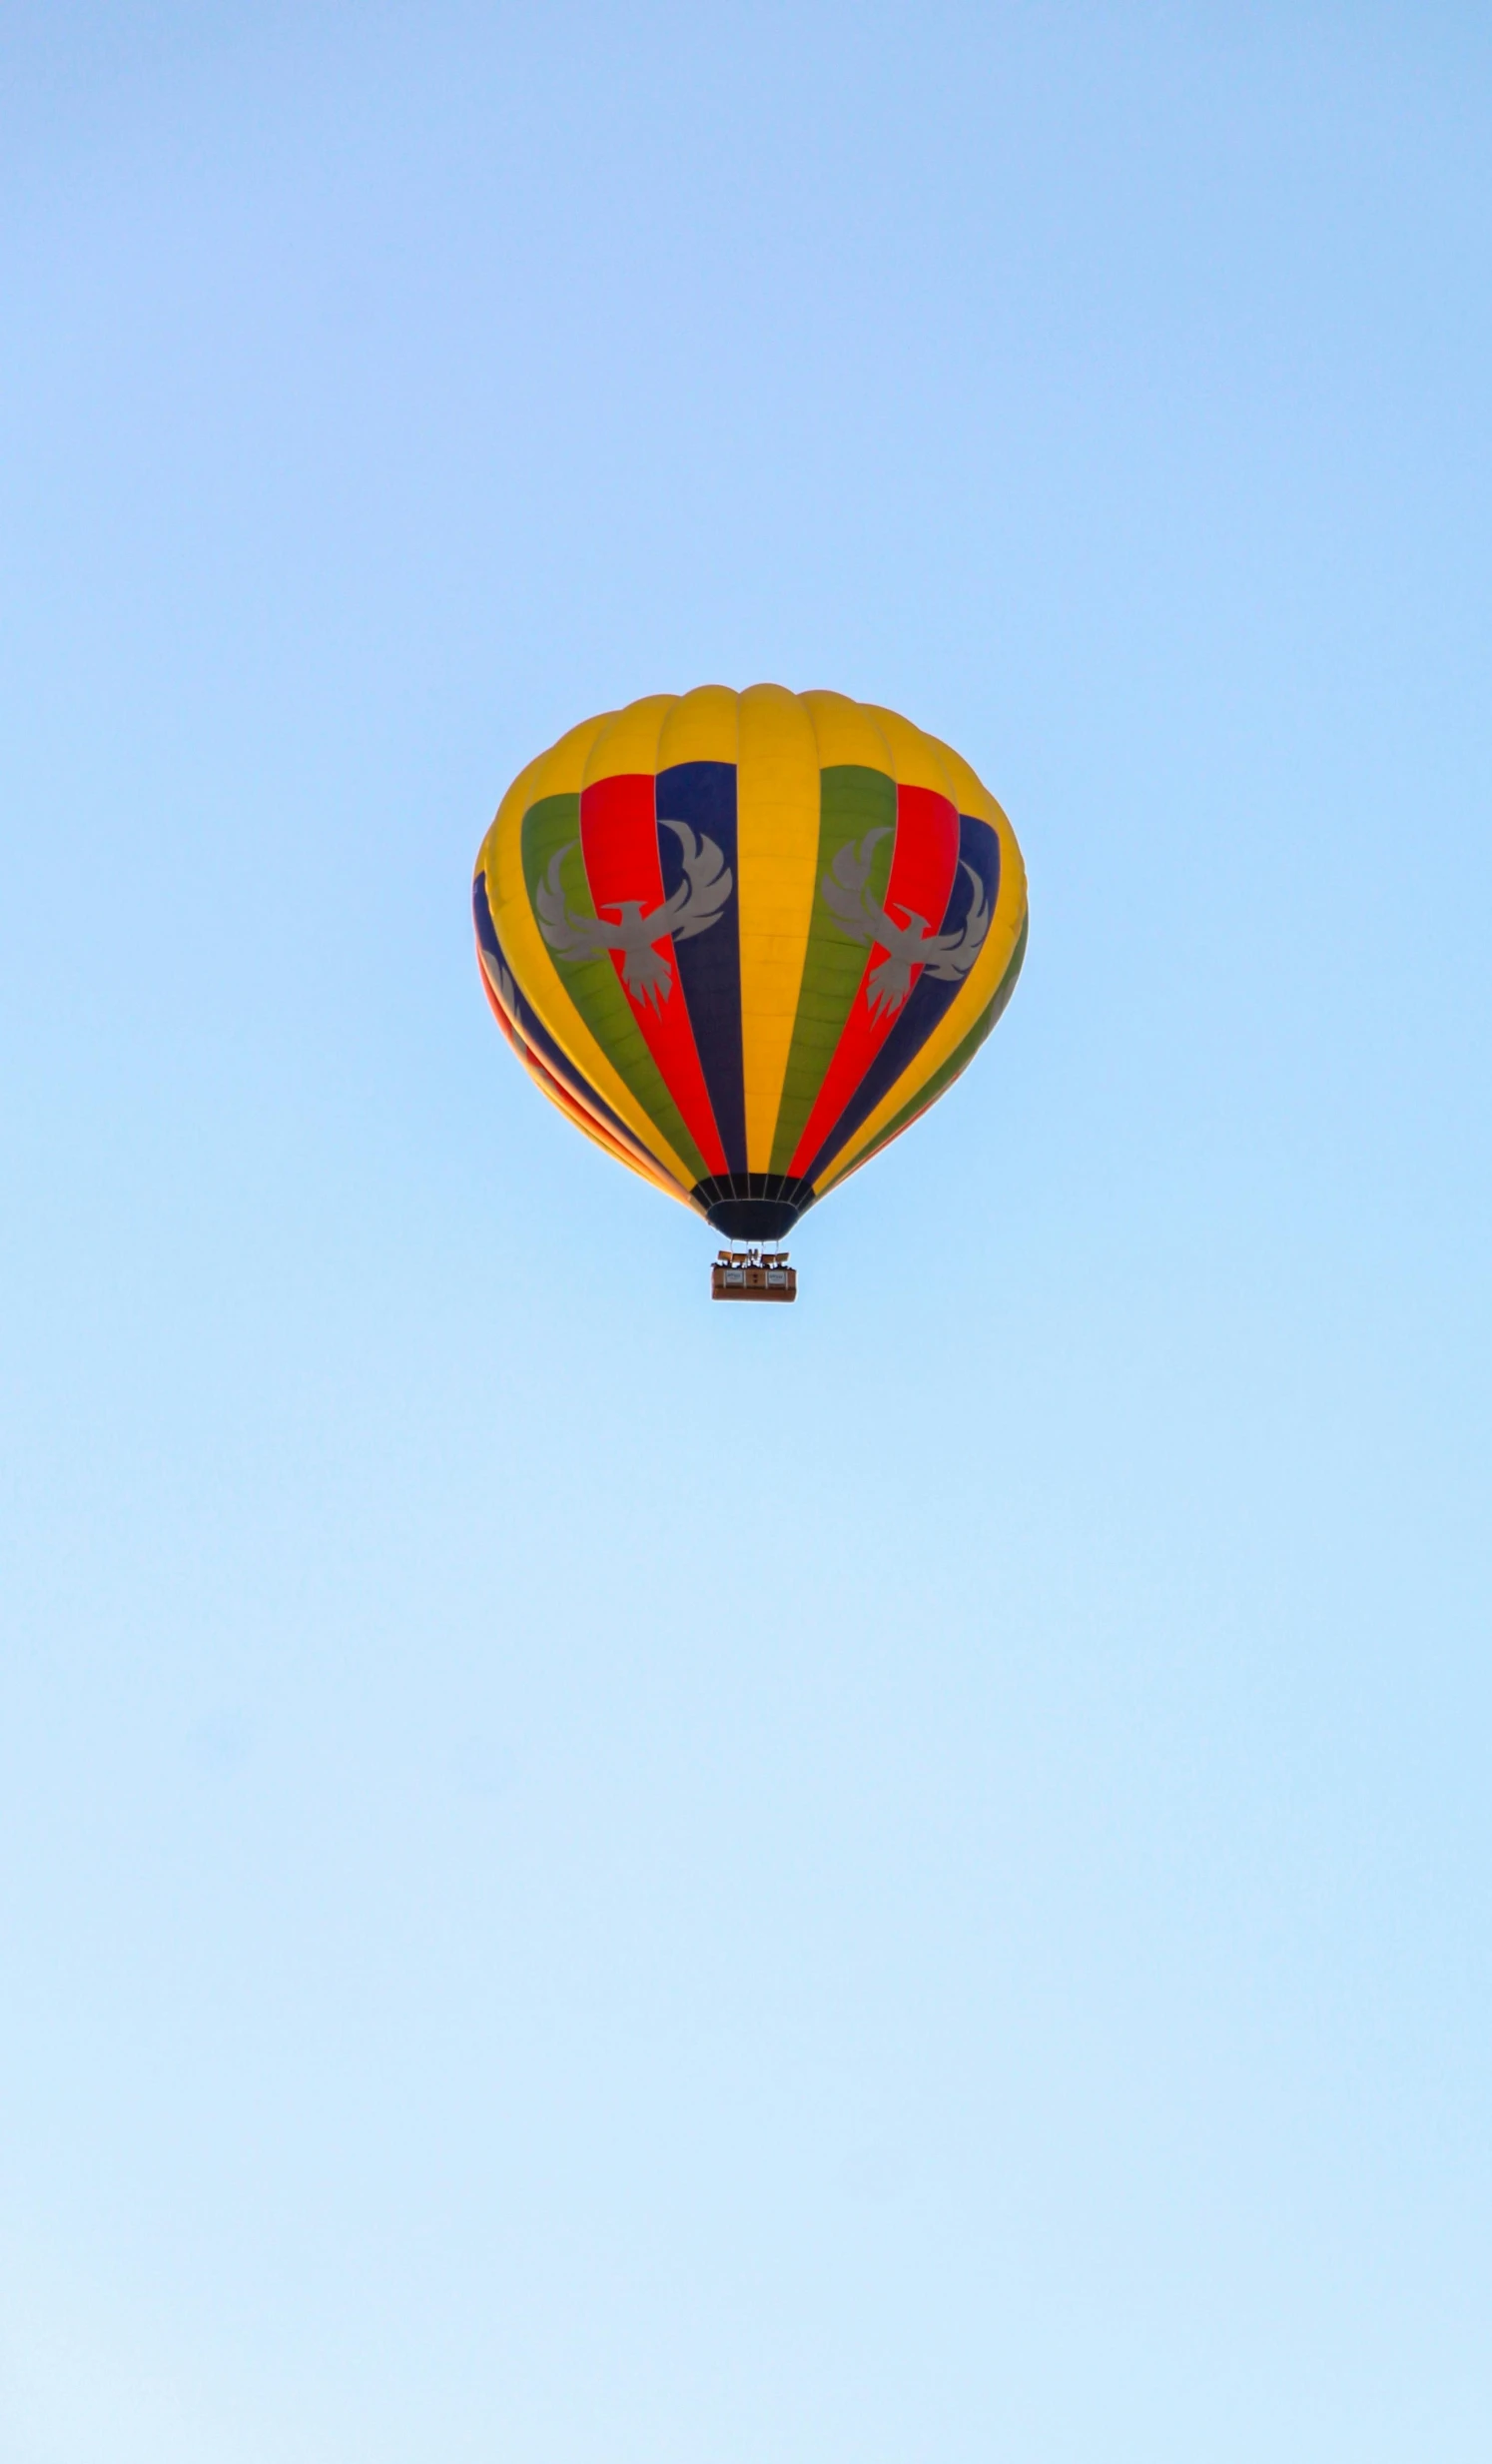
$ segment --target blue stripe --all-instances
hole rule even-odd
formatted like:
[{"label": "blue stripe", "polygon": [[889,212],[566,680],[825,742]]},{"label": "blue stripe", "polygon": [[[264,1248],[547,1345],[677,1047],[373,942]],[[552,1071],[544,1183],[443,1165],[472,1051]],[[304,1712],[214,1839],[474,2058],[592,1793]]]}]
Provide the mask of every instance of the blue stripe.
[{"label": "blue stripe", "polygon": [[[881,1050],[803,1176],[810,1184],[825,1170],[913,1062],[962,989],[963,980],[945,981],[923,973]],[[992,920],[999,889],[999,838],[994,828],[983,820],[961,814],[959,861],[948,905],[938,930],[943,933],[960,931],[973,903],[974,890],[965,868],[966,863],[979,878]]]},{"label": "blue stripe", "polygon": [[716,843],[733,875],[733,892],[717,921],[695,936],[672,944],[680,981],[729,1174],[744,1173],[747,1168],[740,980],[736,765],[708,760],[677,764],[657,774],[655,810],[665,898],[672,896],[684,882],[683,849],[675,831],[660,825],[675,820]]}]

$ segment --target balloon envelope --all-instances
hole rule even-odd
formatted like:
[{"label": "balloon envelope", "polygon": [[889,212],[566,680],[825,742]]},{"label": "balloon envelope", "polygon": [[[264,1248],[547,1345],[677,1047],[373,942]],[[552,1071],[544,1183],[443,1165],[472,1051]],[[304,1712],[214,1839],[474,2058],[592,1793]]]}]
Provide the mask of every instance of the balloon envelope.
[{"label": "balloon envelope", "polygon": [[1005,814],[960,755],[889,710],[830,694],[761,686],[653,696],[586,721],[527,766],[509,789],[479,850],[472,898],[483,981],[497,1021],[542,1092],[606,1151],[737,1238],[780,1239],[807,1208],[912,1123],[971,1062],[1013,991],[1026,948],[1027,888],[1021,853]]}]

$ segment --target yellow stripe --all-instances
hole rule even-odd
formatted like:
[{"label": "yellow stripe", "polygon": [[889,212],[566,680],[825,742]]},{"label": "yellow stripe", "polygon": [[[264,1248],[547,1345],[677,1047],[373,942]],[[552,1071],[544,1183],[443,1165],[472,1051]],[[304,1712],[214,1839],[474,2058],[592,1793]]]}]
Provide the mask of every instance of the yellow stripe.
[{"label": "yellow stripe", "polygon": [[613,714],[593,740],[585,766],[584,785],[615,775],[652,774],[656,771],[659,736],[665,719],[679,697],[665,694],[643,697]]},{"label": "yellow stripe", "polygon": [[532,799],[532,784],[547,756],[540,755],[526,765],[508,787],[479,847],[473,875],[488,874],[488,891],[489,905],[493,896],[498,831],[509,811],[515,808],[519,816]]},{"label": "yellow stripe", "polygon": [[571,1003],[529,906],[521,861],[521,825],[524,812],[543,795],[576,791],[581,786],[590,750],[613,714],[602,714],[572,731],[521,773],[506,793],[481,848],[477,866],[485,871],[494,926],[516,980],[555,1043],[683,1191],[693,1186],[694,1175],[662,1136],[621,1078]]},{"label": "yellow stripe", "polygon": [[924,788],[955,800],[954,784],[940,758],[941,747],[936,740],[893,711],[876,705],[866,705],[866,714],[878,725],[890,748],[895,766],[894,774],[898,783]]},{"label": "yellow stripe", "polygon": [[578,793],[584,780],[586,765],[592,745],[617,714],[604,712],[580,723],[566,732],[532,767],[534,775],[516,813],[514,826],[520,830],[523,815],[531,804],[546,796],[563,793]]},{"label": "yellow stripe", "polygon": [[929,738],[936,748],[950,779],[951,788],[960,811],[985,820],[1002,832],[1003,839],[1015,844],[1011,826],[1003,810],[965,759],[951,747],[940,740]]},{"label": "yellow stripe", "polygon": [[712,685],[694,689],[677,700],[666,716],[657,747],[657,767],[660,772],[682,762],[713,761],[735,764],[738,756],[738,695],[728,687]]},{"label": "yellow stripe", "polygon": [[821,767],[852,766],[874,769],[894,778],[896,774],[892,750],[869,708],[833,691],[813,690],[799,696],[813,722]]},{"label": "yellow stripe", "polygon": [[816,888],[819,802],[819,753],[808,708],[782,687],[766,684],[749,687],[739,698],[738,811],[740,963],[748,1170],[767,1172],[789,1056]]},{"label": "yellow stripe", "polygon": [[960,809],[991,822],[1000,837],[1000,883],[994,916],[983,948],[966,981],[927,1044],[813,1186],[820,1196],[842,1178],[895,1115],[911,1102],[963,1040],[998,989],[1014,951],[1027,910],[1028,890],[1024,861],[1007,816],[964,761],[939,745]]}]

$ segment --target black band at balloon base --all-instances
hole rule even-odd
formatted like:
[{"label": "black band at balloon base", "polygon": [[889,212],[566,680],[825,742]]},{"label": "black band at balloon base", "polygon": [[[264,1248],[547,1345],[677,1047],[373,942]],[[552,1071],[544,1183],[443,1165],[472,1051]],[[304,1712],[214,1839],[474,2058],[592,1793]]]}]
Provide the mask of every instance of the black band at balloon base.
[{"label": "black band at balloon base", "polygon": [[814,1201],[814,1191],[806,1180],[758,1173],[711,1177],[695,1185],[690,1197],[711,1227],[729,1238],[747,1241],[777,1240],[787,1235]]}]

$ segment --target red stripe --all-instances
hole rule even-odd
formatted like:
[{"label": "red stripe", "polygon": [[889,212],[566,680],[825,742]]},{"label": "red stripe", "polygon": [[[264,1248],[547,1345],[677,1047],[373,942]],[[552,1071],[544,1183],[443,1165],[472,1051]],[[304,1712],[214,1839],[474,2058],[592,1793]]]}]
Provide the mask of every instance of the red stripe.
[{"label": "red stripe", "polygon": [[[598,916],[615,923],[624,904],[636,902],[646,916],[664,903],[655,811],[655,781],[651,775],[628,774],[597,781],[582,791],[580,814],[582,853],[591,894]],[[624,952],[612,951],[612,961],[648,1048],[710,1174],[725,1174],[727,1167],[678,974],[671,938],[666,935],[651,947],[668,966],[668,992],[659,989],[657,1005],[625,986]]]},{"label": "red stripe", "polygon": [[[927,788],[899,785],[897,795],[897,830],[884,910],[897,926],[909,925],[914,913],[931,932],[939,930],[956,877],[960,831],[957,809],[951,800]],[[787,1171],[796,1177],[810,1166],[884,1044],[902,1010],[873,1014],[868,986],[873,969],[888,955],[879,943],[872,948],[854,1003]],[[923,969],[913,966],[910,987],[914,990]]]}]

